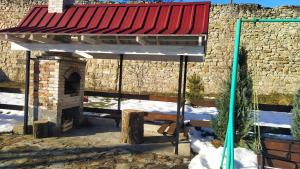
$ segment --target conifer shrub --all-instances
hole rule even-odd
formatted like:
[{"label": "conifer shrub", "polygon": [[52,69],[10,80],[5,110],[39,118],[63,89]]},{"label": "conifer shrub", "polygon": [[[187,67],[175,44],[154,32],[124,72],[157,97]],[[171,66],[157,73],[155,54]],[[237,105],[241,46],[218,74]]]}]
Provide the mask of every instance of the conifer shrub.
[{"label": "conifer shrub", "polygon": [[300,88],[294,97],[293,108],[291,111],[292,115],[292,119],[291,132],[294,138],[294,139],[299,141],[300,139]]},{"label": "conifer shrub", "polygon": [[192,105],[203,98],[204,86],[202,80],[199,75],[198,75],[194,73],[193,75],[188,78],[187,89],[187,99]]},{"label": "conifer shrub", "polygon": [[[235,143],[239,144],[241,140],[247,135],[251,127],[252,123],[251,117],[252,105],[252,97],[253,87],[252,80],[249,74],[247,67],[247,51],[242,47],[239,54],[239,63],[237,79],[236,90],[236,95],[234,113],[234,118],[235,126],[234,124],[235,136]],[[212,120],[212,127],[217,138],[223,142],[225,141],[227,125],[228,121],[230,94],[231,82],[231,78],[227,78],[229,79],[224,82],[223,88],[216,101],[218,111],[218,115]]]}]

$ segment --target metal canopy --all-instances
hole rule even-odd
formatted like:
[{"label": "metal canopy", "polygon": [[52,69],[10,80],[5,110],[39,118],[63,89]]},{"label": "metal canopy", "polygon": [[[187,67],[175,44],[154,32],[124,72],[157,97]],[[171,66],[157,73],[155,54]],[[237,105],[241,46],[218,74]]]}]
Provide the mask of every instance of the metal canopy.
[{"label": "metal canopy", "polygon": [[210,2],[186,2],[184,3],[160,3],[138,4],[104,4],[82,5],[76,4],[67,8],[63,13],[49,13],[47,5],[39,5],[33,6],[29,12],[16,27],[0,30],[0,39],[12,42],[12,50],[39,51],[64,52],[71,52],[76,53],[84,57],[93,57],[93,54],[116,54],[157,55],[171,56],[178,55],[187,55],[193,57],[200,57],[199,61],[203,61],[203,58],[207,39]]},{"label": "metal canopy", "polygon": [[80,35],[84,34],[101,35],[112,35],[116,34],[123,35],[183,35],[194,35],[207,34],[208,30],[208,20],[209,16],[210,2],[183,2],[179,3],[150,3],[128,4],[94,4],[90,5],[84,4],[76,4],[67,8],[63,13],[48,13],[48,5],[35,5],[23,19],[18,26],[0,31],[0,32],[13,33],[31,33],[54,34]]}]

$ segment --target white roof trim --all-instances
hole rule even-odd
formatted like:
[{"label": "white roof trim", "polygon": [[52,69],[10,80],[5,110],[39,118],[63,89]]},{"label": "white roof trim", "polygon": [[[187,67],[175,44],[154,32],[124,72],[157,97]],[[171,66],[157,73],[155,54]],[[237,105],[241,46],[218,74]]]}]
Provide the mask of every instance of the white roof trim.
[{"label": "white roof trim", "polygon": [[[142,60],[159,61],[170,61],[179,62],[180,60],[180,56],[174,56],[152,55],[131,55],[127,54],[129,55],[124,55],[123,59],[126,60]],[[98,54],[94,53],[92,54],[88,54],[94,58],[92,59],[119,59],[120,57],[119,55],[115,54]],[[189,62],[204,62],[204,57],[200,56],[189,56],[188,59]]]},{"label": "white roof trim", "polygon": [[199,35],[183,36],[179,35],[175,36],[176,35],[164,36],[145,36],[138,35],[134,36],[118,35],[105,36],[91,35],[62,35],[40,34],[30,34],[26,33],[12,34],[0,34],[0,39],[1,39],[13,42],[24,43],[35,43],[58,44],[64,43],[81,44],[121,44],[125,45],[129,44],[150,45],[167,45],[173,46],[171,45],[194,46],[203,46],[203,41],[207,41],[206,38],[207,35]]},{"label": "white roof trim", "polygon": [[136,45],[106,44],[100,44],[96,45],[86,44],[71,44],[63,43],[57,44],[35,43],[19,43],[11,42],[11,50],[36,51],[62,52],[81,53],[92,53],[115,54],[124,54],[147,55],[169,55],[173,56],[176,55],[199,56],[204,56],[204,46],[186,46],[162,45],[158,46],[154,45],[146,45],[144,46],[140,45]]}]

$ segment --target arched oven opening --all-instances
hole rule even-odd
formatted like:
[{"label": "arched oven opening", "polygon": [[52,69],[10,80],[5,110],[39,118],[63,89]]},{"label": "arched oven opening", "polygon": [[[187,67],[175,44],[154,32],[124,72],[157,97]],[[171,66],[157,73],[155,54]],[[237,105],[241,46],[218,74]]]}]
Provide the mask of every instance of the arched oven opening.
[{"label": "arched oven opening", "polygon": [[79,94],[80,88],[80,81],[81,77],[80,76],[77,72],[74,72],[70,74],[69,77],[65,77],[65,79],[64,94],[66,95],[68,94],[72,96],[77,96]]}]

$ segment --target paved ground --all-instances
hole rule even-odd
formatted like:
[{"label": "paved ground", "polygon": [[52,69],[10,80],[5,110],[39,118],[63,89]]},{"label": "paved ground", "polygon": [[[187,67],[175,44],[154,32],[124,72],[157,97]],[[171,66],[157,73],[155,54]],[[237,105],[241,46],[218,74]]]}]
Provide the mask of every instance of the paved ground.
[{"label": "paved ground", "polygon": [[42,139],[33,139],[30,135],[25,136],[8,134],[4,134],[0,135],[0,168],[56,168],[54,169],[67,168],[73,169],[80,168],[118,169],[155,169],[183,169],[187,168],[189,162],[189,158],[173,155],[173,147],[170,143],[168,138],[156,134],[156,133],[146,129],[145,134],[145,139],[143,144],[134,146],[119,143],[120,134],[119,129],[115,128],[111,122],[102,120],[100,125],[98,121],[96,126],[89,126],[82,128],[73,130],[59,137],[55,137]]}]

